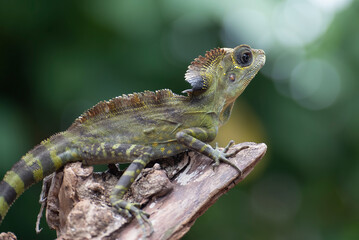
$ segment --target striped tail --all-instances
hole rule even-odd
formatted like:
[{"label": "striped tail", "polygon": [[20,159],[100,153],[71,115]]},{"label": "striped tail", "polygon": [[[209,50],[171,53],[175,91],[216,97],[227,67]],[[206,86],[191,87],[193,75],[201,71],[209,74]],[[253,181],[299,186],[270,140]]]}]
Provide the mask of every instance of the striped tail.
[{"label": "striped tail", "polygon": [[64,132],[57,134],[44,141],[29,152],[6,173],[3,180],[0,183],[0,223],[1,223],[10,207],[17,198],[29,187],[33,184],[38,182],[48,175],[54,172],[66,164],[66,163],[79,160],[76,149],[72,146],[70,138],[66,136],[68,132]]}]

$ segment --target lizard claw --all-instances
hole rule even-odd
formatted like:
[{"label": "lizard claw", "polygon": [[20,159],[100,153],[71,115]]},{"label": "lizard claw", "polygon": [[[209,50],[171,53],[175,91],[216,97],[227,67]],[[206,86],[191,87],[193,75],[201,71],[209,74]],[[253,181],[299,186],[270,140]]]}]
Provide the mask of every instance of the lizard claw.
[{"label": "lizard claw", "polygon": [[[136,210],[132,211],[131,212],[131,213],[137,220],[142,230],[143,234],[144,237],[146,238],[150,236],[154,231],[152,224],[149,219],[149,217],[150,215],[144,211],[140,209],[136,208]],[[148,230],[145,225],[147,225],[150,229],[149,233]]]},{"label": "lizard claw", "polygon": [[[227,153],[230,147],[235,143],[234,140],[231,140],[224,149],[223,152],[223,153]],[[216,147],[217,149],[217,146]]]},{"label": "lizard claw", "polygon": [[229,148],[235,143],[232,139],[223,150],[224,151],[220,151],[218,148],[218,143],[216,143],[216,146],[214,150],[214,159],[213,157],[214,162],[212,165],[213,169],[215,170],[216,167],[219,166],[220,162],[223,162],[231,166],[236,169],[239,173],[241,175],[242,175],[242,171],[233,163],[231,161],[230,162],[228,158],[235,156],[238,152],[244,149],[248,148],[248,146],[245,146],[238,149],[232,153],[228,153]]},{"label": "lizard claw", "polygon": [[249,146],[244,146],[240,148],[235,150],[233,153],[226,153],[225,156],[228,157],[233,157],[234,156],[239,152],[245,149],[249,148]]},{"label": "lizard claw", "polygon": [[[136,203],[131,203],[121,200],[118,203],[113,205],[114,208],[116,208],[118,212],[124,214],[129,217],[135,217],[139,224],[142,230],[143,234],[145,238],[149,237],[154,231],[152,224],[149,219],[150,214],[147,213],[139,208],[140,204]],[[149,233],[146,225],[150,228],[150,229]]]},{"label": "lizard claw", "polygon": [[218,163],[215,159],[214,161],[216,162],[212,163],[212,167],[213,171],[217,171],[216,170],[219,165],[219,160]]}]

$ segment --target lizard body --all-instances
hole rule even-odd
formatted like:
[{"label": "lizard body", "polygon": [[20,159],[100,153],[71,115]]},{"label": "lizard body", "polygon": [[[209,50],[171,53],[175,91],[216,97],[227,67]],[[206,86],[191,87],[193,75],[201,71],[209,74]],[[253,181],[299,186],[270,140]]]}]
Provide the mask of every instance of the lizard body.
[{"label": "lizard body", "polygon": [[193,61],[186,72],[185,78],[191,84],[192,89],[186,90],[187,96],[176,94],[167,89],[160,90],[153,92],[148,91],[126,95],[99,103],[76,119],[68,130],[54,135],[41,143],[30,151],[5,174],[4,178],[0,183],[0,222],[2,221],[13,202],[31,185],[42,180],[46,176],[59,169],[69,162],[81,161],[86,164],[131,163],[111,192],[110,201],[112,205],[118,212],[135,217],[143,228],[145,223],[150,224],[147,214],[138,208],[138,204],[121,200],[124,194],[141,171],[151,160],[172,156],[190,149],[196,150],[211,158],[217,166],[220,161],[228,163],[235,167],[227,158],[226,150],[222,152],[208,144],[216,137],[218,128],[226,122],[230,116],[235,99],[240,95],[265,62],[265,56],[262,50],[253,49],[246,45],[241,45],[233,49],[229,48],[220,48],[209,51],[204,57],[200,56]]}]

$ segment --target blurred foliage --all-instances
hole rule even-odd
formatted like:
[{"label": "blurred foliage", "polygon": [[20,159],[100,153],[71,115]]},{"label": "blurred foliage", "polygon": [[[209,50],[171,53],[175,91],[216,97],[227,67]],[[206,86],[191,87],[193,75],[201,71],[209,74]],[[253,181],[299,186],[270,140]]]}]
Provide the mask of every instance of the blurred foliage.
[{"label": "blurred foliage", "polygon": [[[189,86],[183,79],[187,66],[193,58],[214,47],[233,47],[244,42],[267,52],[267,64],[240,98],[229,123],[221,129],[217,140],[224,146],[229,140],[265,142],[268,146],[268,154],[246,180],[223,197],[199,219],[183,239],[359,239],[359,97],[358,93],[359,57],[358,1],[344,0],[271,0],[235,1],[194,0],[70,1],[2,1],[0,6],[0,171],[2,175],[31,148],[52,134],[66,129],[79,114],[99,101],[126,93],[169,88],[178,93]],[[20,239],[52,239],[56,234],[44,225],[44,231],[36,236],[34,229],[36,217],[39,207],[37,203],[41,185],[37,184],[22,195],[9,212],[0,229],[15,232]]]}]

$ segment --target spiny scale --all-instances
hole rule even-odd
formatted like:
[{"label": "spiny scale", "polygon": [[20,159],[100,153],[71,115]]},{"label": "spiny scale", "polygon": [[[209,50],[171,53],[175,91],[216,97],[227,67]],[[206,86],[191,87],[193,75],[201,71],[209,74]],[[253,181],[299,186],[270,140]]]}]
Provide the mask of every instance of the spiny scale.
[{"label": "spiny scale", "polygon": [[216,48],[206,52],[205,57],[201,56],[200,56],[193,61],[192,61],[191,65],[189,65],[188,69],[185,75],[185,80],[191,84],[193,92],[194,91],[204,90],[208,88],[210,83],[209,80],[206,76],[205,71],[210,68],[218,62],[220,56],[224,56],[225,54],[225,50],[221,48]]},{"label": "spiny scale", "polygon": [[163,90],[158,90],[154,92],[150,91],[146,91],[142,92],[119,96],[109,100],[110,101],[102,101],[100,102],[77,118],[71,127],[81,124],[85,122],[90,119],[100,116],[109,114],[120,113],[127,110],[131,110],[142,107],[156,104],[160,104],[176,96],[180,97],[184,97],[179,95],[175,94],[169,89],[161,89]]}]

